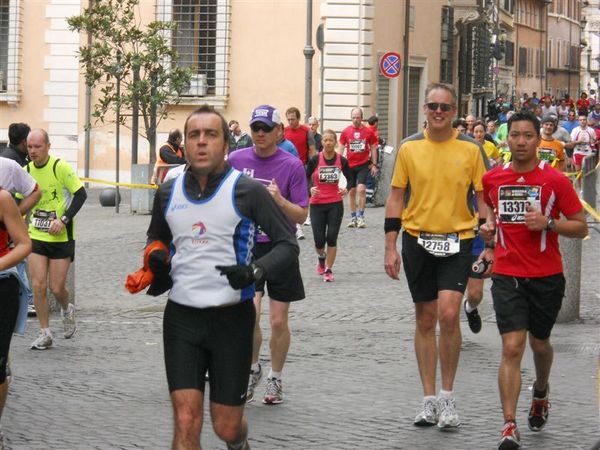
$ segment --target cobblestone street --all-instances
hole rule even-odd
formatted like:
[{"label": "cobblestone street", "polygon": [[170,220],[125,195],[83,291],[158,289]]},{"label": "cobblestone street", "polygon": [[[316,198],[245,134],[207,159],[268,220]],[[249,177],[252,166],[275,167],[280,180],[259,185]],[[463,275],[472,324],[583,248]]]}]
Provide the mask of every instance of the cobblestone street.
[{"label": "cobblestone street", "polygon": [[[256,400],[247,407],[252,449],[283,449],[495,449],[502,423],[496,378],[501,350],[487,281],[481,311],[484,322],[482,333],[473,336],[462,316],[463,346],[455,390],[462,426],[453,432],[416,428],[411,424],[422,395],[413,348],[414,312],[404,277],[397,283],[387,277],[383,269],[383,208],[370,208],[366,212],[367,229],[341,229],[334,283],[324,283],[313,268],[316,262],[310,227],[304,227],[306,240],[301,241],[301,264],[308,298],[291,306],[292,344],[283,376],[285,403],[269,407]],[[120,214],[99,205],[93,192],[77,220],[76,299],[80,332],[69,342],[59,337],[50,351],[28,350],[38,330],[37,319],[30,319],[25,337],[14,337],[11,350],[13,379],[1,424],[13,450],[168,449],[172,432],[172,416],[163,364],[161,322],[166,297],[132,296],[122,288],[126,275],[140,267],[149,215],[130,215],[128,205],[122,205]],[[535,434],[527,430],[526,419],[534,373],[531,352],[527,350],[523,364],[523,383],[517,419],[521,429],[523,448],[533,450],[588,449],[600,435],[598,415],[598,359],[600,355],[600,293],[597,275],[600,250],[600,233],[590,229],[590,239],[584,241],[581,298],[581,320],[556,326],[553,333],[555,361],[550,382],[552,386],[550,420],[544,432]],[[204,449],[224,448],[213,433],[207,416],[202,440]],[[62,336],[60,319],[56,314],[50,324],[56,336]],[[268,327],[267,308],[262,314],[263,326]],[[262,356],[266,358],[268,345],[264,342]]]}]

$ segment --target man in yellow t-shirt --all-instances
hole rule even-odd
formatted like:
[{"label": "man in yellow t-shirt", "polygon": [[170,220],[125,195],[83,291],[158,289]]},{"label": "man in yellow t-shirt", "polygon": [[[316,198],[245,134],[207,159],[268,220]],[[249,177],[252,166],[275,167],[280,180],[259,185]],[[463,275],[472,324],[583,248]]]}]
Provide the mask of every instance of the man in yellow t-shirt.
[{"label": "man in yellow t-shirt", "polygon": [[53,156],[49,155],[50,145],[48,134],[43,129],[34,129],[28,134],[27,147],[31,161],[25,168],[37,182],[42,192],[42,197],[31,211],[31,219],[29,227],[29,235],[32,241],[32,252],[29,257],[29,268],[37,316],[40,324],[40,335],[31,345],[31,349],[44,350],[52,346],[53,342],[49,326],[49,316],[48,301],[46,292],[49,278],[49,288],[60,304],[64,329],[64,337],[69,340],[77,330],[75,319],[75,307],[69,300],[70,294],[66,287],[67,274],[75,253],[74,228],[73,219],[87,198],[86,191],[78,177],[68,163]]},{"label": "man in yellow t-shirt", "polygon": [[565,157],[564,144],[559,140],[554,138],[553,135],[557,128],[557,120],[556,116],[548,115],[543,117],[541,123],[541,140],[537,152],[538,159],[547,161],[555,168],[560,171],[565,171]]},{"label": "man in yellow t-shirt", "polygon": [[[452,121],[457,111],[455,89],[442,83],[428,86],[425,94],[426,100],[423,111],[428,123],[425,131],[406,138],[401,144],[395,164],[390,193],[386,203],[385,230],[385,271],[393,279],[399,279],[401,260],[397,248],[397,238],[402,227],[402,259],[409,288],[415,305],[416,319],[415,347],[424,396],[421,410],[414,420],[415,426],[437,426],[441,429],[459,427],[460,420],[456,411],[453,389],[461,345],[460,309],[472,260],[471,251],[477,221],[470,193],[474,190],[480,217],[485,218],[487,212],[482,198],[485,152],[473,139],[461,135],[452,128]],[[438,354],[440,359],[442,385],[437,398],[435,385]],[[440,327],[439,341],[435,339],[437,323]],[[405,195],[410,195],[407,204]]]}]

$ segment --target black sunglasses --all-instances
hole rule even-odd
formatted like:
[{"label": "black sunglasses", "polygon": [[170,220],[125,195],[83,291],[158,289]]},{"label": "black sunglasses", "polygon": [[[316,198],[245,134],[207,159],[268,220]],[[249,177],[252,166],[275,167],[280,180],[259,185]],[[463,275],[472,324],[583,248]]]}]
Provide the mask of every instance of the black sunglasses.
[{"label": "black sunglasses", "polygon": [[429,102],[431,103],[426,103],[427,108],[432,111],[437,111],[439,107],[442,112],[448,112],[452,110],[453,106],[449,104],[443,103]]},{"label": "black sunglasses", "polygon": [[251,123],[250,127],[252,131],[256,133],[260,131],[262,131],[266,133],[269,133],[273,131],[274,127],[268,126],[267,124],[260,122],[256,122],[252,124]]}]

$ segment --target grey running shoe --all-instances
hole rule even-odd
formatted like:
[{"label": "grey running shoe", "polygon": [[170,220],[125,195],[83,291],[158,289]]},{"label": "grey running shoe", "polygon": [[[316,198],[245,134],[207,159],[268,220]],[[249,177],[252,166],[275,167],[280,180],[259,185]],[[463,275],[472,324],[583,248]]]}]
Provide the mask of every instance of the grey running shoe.
[{"label": "grey running shoe", "polygon": [[548,400],[549,396],[549,385],[547,385],[545,396],[541,398],[535,397],[535,384],[532,388],[532,401],[528,417],[528,426],[531,431],[538,432],[543,429],[548,419],[549,410],[551,405]]},{"label": "grey running shoe", "polygon": [[347,225],[348,228],[356,228],[357,226],[357,221],[356,217],[352,217],[350,221]]},{"label": "grey running shoe", "polygon": [[46,334],[42,332],[40,332],[37,339],[31,344],[31,349],[41,350],[45,350],[49,348],[53,345],[52,335],[50,334]]},{"label": "grey running shoe", "polygon": [[61,312],[63,320],[64,332],[64,339],[70,339],[76,333],[77,329],[75,318],[75,308],[72,303],[68,305],[68,309],[66,313],[62,311]]},{"label": "grey running shoe", "polygon": [[415,418],[414,423],[415,426],[431,426],[435,425],[438,421],[438,405],[436,399],[424,399],[421,410]]},{"label": "grey running shoe", "polygon": [[455,408],[455,399],[452,397],[438,397],[438,404],[439,416],[437,426],[441,429],[446,429],[459,427],[461,423]]},{"label": "grey running shoe", "polygon": [[364,218],[363,216],[359,216],[357,219],[356,223],[357,228],[364,228],[366,227],[366,223]]},{"label": "grey running shoe", "polygon": [[504,426],[502,430],[502,435],[501,439],[498,444],[498,450],[515,450],[520,448],[520,434],[517,427],[516,423],[512,421],[507,421]]},{"label": "grey running shoe", "polygon": [[251,370],[249,378],[248,388],[247,389],[246,402],[248,403],[254,401],[254,395],[256,387],[258,383],[262,377],[262,368],[260,364],[257,372]]},{"label": "grey running shoe", "polygon": [[265,395],[263,399],[263,404],[279,404],[283,402],[282,381],[276,378],[267,378],[267,385]]}]

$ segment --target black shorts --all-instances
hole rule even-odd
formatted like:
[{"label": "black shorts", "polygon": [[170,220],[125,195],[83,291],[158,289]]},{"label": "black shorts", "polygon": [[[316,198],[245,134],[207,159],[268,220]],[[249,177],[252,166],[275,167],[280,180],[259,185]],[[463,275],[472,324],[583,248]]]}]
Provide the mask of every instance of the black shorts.
[{"label": "black shorts", "polygon": [[370,172],[369,169],[369,163],[353,167],[350,168],[350,169],[354,176],[355,181],[355,185],[358,186],[359,184],[366,185],[367,179]]},{"label": "black shorts", "polygon": [[19,310],[19,296],[20,286],[19,282],[15,276],[11,275],[0,279],[0,370],[0,384],[4,383],[6,379],[6,369],[11,340],[15,327]]},{"label": "black shorts", "polygon": [[163,325],[164,356],[169,392],[181,389],[195,389],[205,392],[205,374],[209,372],[210,401],[223,405],[238,406],[245,404],[248,379],[250,373],[255,319],[255,307],[251,299],[228,307],[202,309],[181,305],[169,300],[164,312]]},{"label": "black shorts", "polygon": [[[260,281],[255,284],[256,292],[265,293],[265,284],[267,289],[269,298],[278,301],[287,303],[304,299],[305,294],[298,258],[295,258],[293,264],[285,275],[277,279],[270,279],[267,273],[267,278]],[[272,243],[269,242],[265,243],[257,243],[254,252],[256,259],[261,257],[270,251],[272,247]]]},{"label": "black shorts", "polygon": [[32,239],[32,253],[38,254],[46,257],[50,259],[61,259],[70,258],[73,262],[75,254],[75,241],[71,240],[66,242],[49,242]]},{"label": "black shorts", "polygon": [[561,307],[565,289],[565,279],[562,273],[550,276],[537,278],[525,278],[500,275],[492,275],[493,283],[491,289],[497,324],[500,334],[521,330],[528,330],[535,337],[539,339],[548,339],[550,335]]},{"label": "black shorts", "polygon": [[432,255],[417,243],[417,238],[404,231],[402,235],[402,259],[409,289],[414,303],[432,301],[438,299],[438,292],[442,290],[450,290],[464,293],[466,286],[472,260],[471,250],[473,239],[461,239],[459,253],[445,257],[439,257]]}]

